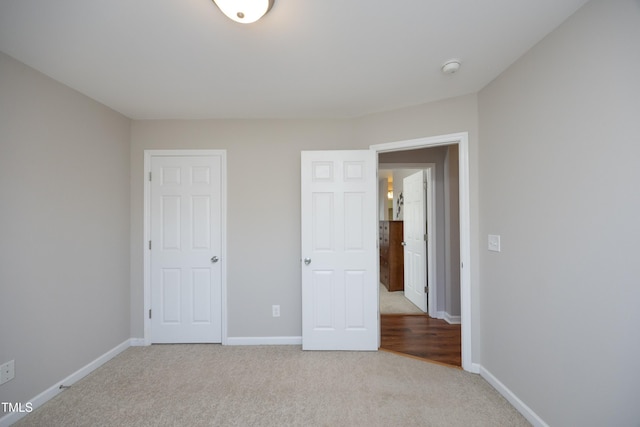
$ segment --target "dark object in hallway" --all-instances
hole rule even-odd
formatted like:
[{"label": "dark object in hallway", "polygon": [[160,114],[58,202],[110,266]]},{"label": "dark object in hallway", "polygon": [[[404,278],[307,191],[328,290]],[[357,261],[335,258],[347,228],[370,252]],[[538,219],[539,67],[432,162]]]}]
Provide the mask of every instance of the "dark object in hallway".
[{"label": "dark object in hallway", "polygon": [[404,249],[402,245],[403,237],[403,221],[380,221],[379,228],[380,282],[386,287],[389,292],[400,291],[404,291]]}]

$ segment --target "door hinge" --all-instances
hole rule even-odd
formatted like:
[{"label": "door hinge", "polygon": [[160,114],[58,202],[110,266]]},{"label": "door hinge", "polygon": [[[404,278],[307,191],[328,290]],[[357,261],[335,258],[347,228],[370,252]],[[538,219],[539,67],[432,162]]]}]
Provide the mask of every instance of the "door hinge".
[{"label": "door hinge", "polygon": [[425,232],[424,237],[424,241],[428,241],[428,236]]},{"label": "door hinge", "polygon": [[423,182],[423,186],[426,191],[427,187],[427,182],[425,182],[427,181]]},{"label": "door hinge", "polygon": [[148,245],[148,249],[151,250],[152,246],[151,240],[149,240]]},{"label": "door hinge", "polygon": [[150,181],[152,181],[152,172],[149,172],[148,179]]},{"label": "door hinge", "polygon": [[427,293],[428,293],[429,289],[429,287],[427,286],[424,287],[424,292]]},{"label": "door hinge", "polygon": [[150,320],[152,317],[152,309],[149,309],[148,313],[149,317]]}]

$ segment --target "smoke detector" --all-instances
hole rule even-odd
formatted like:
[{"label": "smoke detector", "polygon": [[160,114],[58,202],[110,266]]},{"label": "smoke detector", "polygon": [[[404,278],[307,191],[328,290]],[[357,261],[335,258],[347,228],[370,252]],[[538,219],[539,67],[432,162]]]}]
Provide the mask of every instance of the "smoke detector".
[{"label": "smoke detector", "polygon": [[452,59],[447,61],[442,65],[441,70],[444,74],[452,74],[456,73],[459,69],[461,65],[460,61],[456,59]]}]

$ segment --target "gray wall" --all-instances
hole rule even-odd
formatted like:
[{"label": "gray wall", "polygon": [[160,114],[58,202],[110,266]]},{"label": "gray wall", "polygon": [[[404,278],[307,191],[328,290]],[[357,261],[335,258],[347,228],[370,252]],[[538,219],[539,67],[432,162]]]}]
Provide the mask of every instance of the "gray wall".
[{"label": "gray wall", "polygon": [[[368,148],[370,144],[470,130],[474,135],[477,130],[476,95],[405,109],[406,115],[394,112],[376,115],[372,120],[205,120],[183,121],[177,120],[133,121],[131,138],[131,337],[143,337],[143,153],[145,149],[206,148],[228,149],[228,337],[260,337],[301,336],[300,252],[300,150],[353,149]],[[382,124],[386,138],[382,141],[369,137],[370,127]],[[272,318],[271,304],[281,304],[281,318]]]},{"label": "gray wall", "polygon": [[[400,209],[398,202],[399,200],[399,195],[404,193],[403,179],[407,177],[422,170],[423,169],[407,169],[402,168],[398,169],[393,169],[392,175],[393,177],[393,184],[394,194],[392,216],[391,220],[404,220],[404,208]],[[379,166],[389,169],[388,165],[384,163],[385,152],[379,156]],[[438,192],[436,189],[436,197],[438,196]],[[390,154],[396,154],[395,152]],[[433,179],[436,179],[435,175]]]},{"label": "gray wall", "polygon": [[386,177],[378,180],[378,220],[387,220],[391,219],[390,216],[389,211],[392,205],[393,201],[388,199],[388,195],[389,181]]},{"label": "gray wall", "polygon": [[0,402],[25,402],[129,338],[129,139],[130,121],[121,115],[27,67],[0,52],[0,363],[15,359],[15,379],[0,386]]},{"label": "gray wall", "polygon": [[[640,232],[640,2],[631,0],[590,2],[479,93],[480,137],[481,301],[481,363],[551,426],[637,426],[640,419],[640,372],[637,365],[640,358],[640,267],[638,246]],[[488,233],[502,235],[502,253],[487,252],[486,241]]]},{"label": "gray wall", "polygon": [[[231,120],[169,121],[138,121],[133,123],[131,143],[132,265],[131,273],[132,317],[132,337],[143,337],[143,154],[145,149],[210,148],[227,149],[228,193],[227,219],[228,305],[228,337],[269,337],[301,335],[300,240],[300,150],[360,148],[352,143],[351,125],[347,121]],[[273,318],[271,312],[272,304],[281,305],[281,317]]]}]

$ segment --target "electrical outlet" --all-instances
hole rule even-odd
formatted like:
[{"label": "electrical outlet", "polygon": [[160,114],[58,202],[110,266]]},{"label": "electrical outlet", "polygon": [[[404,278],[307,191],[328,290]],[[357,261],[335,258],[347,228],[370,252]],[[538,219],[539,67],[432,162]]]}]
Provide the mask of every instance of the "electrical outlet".
[{"label": "electrical outlet", "polygon": [[488,249],[489,251],[500,252],[501,248],[500,235],[488,235]]},{"label": "electrical outlet", "polygon": [[14,360],[12,360],[4,364],[0,365],[0,384],[3,384],[13,379],[15,375],[15,367]]},{"label": "electrical outlet", "polygon": [[275,317],[280,317],[280,306],[278,305],[272,305],[272,316]]}]

